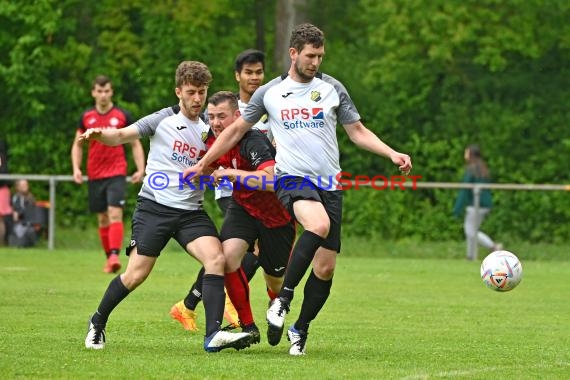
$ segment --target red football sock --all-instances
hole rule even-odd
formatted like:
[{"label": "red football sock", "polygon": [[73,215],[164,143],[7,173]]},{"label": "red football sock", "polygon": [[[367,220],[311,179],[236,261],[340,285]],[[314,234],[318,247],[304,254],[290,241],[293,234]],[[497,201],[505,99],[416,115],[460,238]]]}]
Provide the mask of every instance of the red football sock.
[{"label": "red football sock", "polygon": [[109,250],[112,251],[118,252],[120,251],[123,239],[123,231],[124,229],[123,222],[114,222],[109,225]]},{"label": "red football sock", "polygon": [[267,293],[271,301],[272,300],[273,300],[278,297],[278,293],[275,293],[270,290],[272,289],[267,288]]},{"label": "red football sock", "polygon": [[101,243],[102,246],[106,255],[107,256],[108,256],[110,251],[109,242],[109,228],[108,226],[106,227],[99,227],[98,232],[99,230],[99,235]]},{"label": "red football sock", "polygon": [[224,280],[226,290],[229,297],[237,311],[240,320],[243,325],[248,325],[254,322],[249,299],[249,285],[242,269],[241,268],[237,271],[230,273],[225,273]]}]

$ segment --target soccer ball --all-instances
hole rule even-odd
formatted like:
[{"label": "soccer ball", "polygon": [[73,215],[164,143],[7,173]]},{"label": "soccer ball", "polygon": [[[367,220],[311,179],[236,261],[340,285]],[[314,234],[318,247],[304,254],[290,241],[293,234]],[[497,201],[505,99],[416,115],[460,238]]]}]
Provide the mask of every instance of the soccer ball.
[{"label": "soccer ball", "polygon": [[522,278],[522,265],[516,255],[508,251],[502,250],[490,253],[483,261],[480,270],[481,277],[486,286],[493,290],[503,292],[509,291],[515,288],[520,282]]}]

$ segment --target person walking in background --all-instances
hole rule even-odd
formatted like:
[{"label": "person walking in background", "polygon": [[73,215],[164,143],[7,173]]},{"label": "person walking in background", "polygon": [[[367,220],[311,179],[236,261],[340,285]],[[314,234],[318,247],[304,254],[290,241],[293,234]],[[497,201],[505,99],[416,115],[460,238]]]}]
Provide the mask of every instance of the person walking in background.
[{"label": "person walking in background", "polygon": [[164,119],[155,127],[140,127],[134,124],[122,129],[91,128],[81,135],[78,141],[97,140],[105,144],[114,146],[148,136],[151,140],[145,180],[140,191],[132,222],[131,244],[127,249],[129,260],[125,272],[111,281],[95,313],[91,316],[85,343],[86,348],[101,349],[105,347],[105,329],[109,316],[115,307],[147,278],[151,272],[161,252],[171,238],[175,239],[186,252],[201,262],[205,269],[202,287],[206,318],[206,333],[203,347],[208,352],[216,352],[229,347],[240,349],[250,346],[252,336],[247,333],[232,333],[220,330],[224,307],[224,273],[225,259],[215,225],[203,208],[204,192],[203,186],[179,186],[179,174],[187,164],[197,162],[206,149],[205,142],[209,129],[199,116],[206,100],[208,86],[212,79],[211,73],[205,64],[195,61],[184,61],[176,68],[175,83],[175,92],[179,100],[180,112]]},{"label": "person walking in background", "polygon": [[[460,190],[453,209],[453,214],[457,217],[461,217],[465,212],[464,221],[464,230],[467,246],[467,260],[474,260],[477,256],[478,243],[491,251],[502,250],[502,244],[494,242],[490,237],[479,229],[483,221],[490,211],[492,206],[492,197],[490,189],[481,189],[479,195],[479,207],[477,211],[474,206],[473,190],[465,188]],[[464,152],[464,158],[466,162],[466,166],[462,181],[464,183],[489,183],[491,178],[489,169],[481,154],[480,149],[478,145],[469,145]]]},{"label": "person walking in background", "polygon": [[[123,209],[125,204],[126,190],[127,163],[124,146],[107,146],[95,140],[89,142],[87,165],[88,189],[88,201],[90,211],[97,214],[100,241],[107,259],[103,270],[107,273],[117,273],[121,267],[119,255],[123,240],[124,229],[123,220]],[[83,174],[81,169],[83,158],[83,145],[78,137],[91,128],[114,129],[124,128],[133,122],[130,115],[127,111],[114,105],[112,100],[113,94],[112,82],[108,77],[100,75],[93,80],[91,94],[95,101],[95,106],[82,114],[79,122],[71,152],[71,159],[74,181],[78,184],[83,183]],[[139,139],[131,142],[133,158],[137,169],[132,175],[132,182],[137,183],[141,181],[144,175],[145,165],[144,151]]]},{"label": "person walking in background", "polygon": [[324,55],[324,33],[314,25],[303,24],[295,27],[291,35],[289,53],[292,62],[289,71],[259,88],[252,97],[242,116],[224,130],[200,162],[184,170],[183,176],[203,174],[211,163],[233,147],[243,136],[263,115],[267,114],[269,126],[276,142],[276,194],[289,213],[305,228],[295,245],[285,275],[283,285],[278,297],[274,299],[267,313],[268,330],[267,337],[270,345],[278,345],[283,334],[285,319],[296,289],[312,262],[313,268],[305,284],[303,301],[298,319],[289,329],[287,335],[291,343],[289,355],[304,355],[310,322],[314,320],[329,296],[336,262],[336,256],[341,246],[342,194],[339,188],[338,175],[341,171],[337,135],[337,122],[342,124],[351,141],[360,147],[381,156],[388,157],[406,175],[413,167],[409,155],[395,151],[362,124],[360,116],[345,87],[336,79],[318,71]]}]

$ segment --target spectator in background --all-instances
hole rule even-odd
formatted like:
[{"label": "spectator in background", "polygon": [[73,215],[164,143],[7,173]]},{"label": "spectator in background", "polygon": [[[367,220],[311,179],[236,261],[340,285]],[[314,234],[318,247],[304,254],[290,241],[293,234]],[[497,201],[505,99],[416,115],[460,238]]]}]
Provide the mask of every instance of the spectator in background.
[{"label": "spectator in background", "polygon": [[9,237],[10,246],[23,247],[31,247],[37,243],[38,233],[40,226],[36,224],[37,218],[37,210],[35,197],[30,191],[29,184],[26,179],[21,179],[16,181],[14,185],[15,191],[12,197],[11,203],[13,211],[13,230]]},{"label": "spectator in background", "polygon": [[[95,140],[91,140],[89,144],[87,165],[88,187],[88,198],[89,208],[91,212],[97,213],[100,240],[107,259],[104,269],[105,273],[117,273],[121,267],[119,256],[124,234],[123,215],[123,208],[125,204],[126,188],[127,162],[123,146],[107,146]],[[82,142],[77,138],[90,128],[111,129],[118,129],[128,126],[133,120],[128,112],[114,105],[112,100],[113,90],[111,81],[108,77],[100,75],[93,80],[91,94],[95,101],[95,106],[82,114],[71,151],[71,158],[74,181],[78,184],[82,183],[83,174],[81,169],[83,154]],[[139,183],[144,176],[145,164],[144,150],[138,139],[130,142],[132,149],[133,159],[136,165],[136,171],[132,176],[132,183]]]},{"label": "spectator in background", "polygon": [[15,223],[26,221],[32,222],[35,218],[36,208],[36,199],[30,191],[29,184],[26,179],[20,179],[15,182],[14,186],[15,192],[12,198],[13,219]]},{"label": "spectator in background", "polygon": [[[0,180],[0,246],[8,244],[8,237],[11,233],[12,219],[12,210],[10,202],[10,181],[4,180]],[[8,169],[7,156],[8,146],[6,142],[0,139],[0,174],[8,174]]]},{"label": "spectator in background", "polygon": [[[483,221],[490,211],[492,206],[492,197],[490,189],[481,189],[479,196],[479,206],[478,210],[475,209],[472,189],[461,189],[456,200],[453,213],[457,217],[461,217],[465,212],[464,221],[464,231],[467,242],[467,260],[474,260],[477,256],[478,243],[491,251],[502,250],[502,245],[493,241],[488,235],[479,230]],[[475,145],[469,145],[464,152],[464,156],[466,163],[465,171],[462,182],[465,183],[489,183],[491,178],[489,169],[481,154],[479,146]]]}]

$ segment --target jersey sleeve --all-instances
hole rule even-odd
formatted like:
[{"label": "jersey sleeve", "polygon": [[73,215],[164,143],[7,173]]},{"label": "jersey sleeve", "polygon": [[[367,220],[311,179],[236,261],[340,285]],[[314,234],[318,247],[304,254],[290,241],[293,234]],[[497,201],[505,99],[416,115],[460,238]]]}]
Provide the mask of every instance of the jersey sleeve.
[{"label": "jersey sleeve", "polygon": [[157,128],[161,121],[165,118],[176,114],[176,106],[164,108],[152,114],[150,114],[136,121],[134,124],[137,128],[140,137],[146,137],[154,135]]},{"label": "jersey sleeve", "polygon": [[361,119],[361,117],[348,92],[344,85],[342,83],[331,76],[323,73],[323,80],[328,83],[332,85],[335,89],[339,97],[339,106],[337,110],[337,119],[339,123],[343,125],[355,123]]},{"label": "jersey sleeve", "polygon": [[257,123],[267,112],[264,103],[264,96],[268,89],[282,81],[281,77],[277,77],[264,85],[260,87],[255,91],[245,109],[242,114],[243,119],[247,122],[253,124]]},{"label": "jersey sleeve", "polygon": [[275,154],[276,152],[274,147],[263,133],[257,130],[251,130],[246,133],[240,144],[240,155],[248,161],[249,161],[252,167],[256,169],[260,169],[267,166],[275,164]]}]

